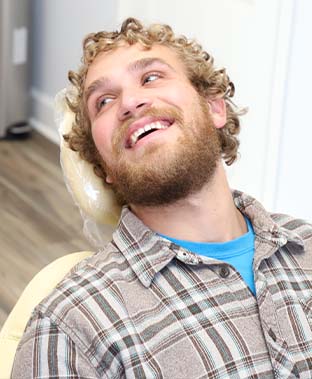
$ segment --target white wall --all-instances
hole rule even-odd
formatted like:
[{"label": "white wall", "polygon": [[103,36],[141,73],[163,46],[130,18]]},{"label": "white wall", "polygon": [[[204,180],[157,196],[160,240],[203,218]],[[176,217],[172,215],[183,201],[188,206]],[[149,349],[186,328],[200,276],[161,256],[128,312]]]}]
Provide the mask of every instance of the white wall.
[{"label": "white wall", "polygon": [[80,63],[83,36],[91,32],[106,29],[116,28],[117,8],[118,1],[114,0],[43,0],[32,0],[32,28],[31,33],[32,55],[33,60],[32,65],[32,117],[31,121],[35,127],[57,143],[58,139],[56,127],[54,123],[54,114],[53,107],[55,94],[60,90],[68,85],[67,74],[70,69],[76,69]]},{"label": "white wall", "polygon": [[[290,128],[290,124],[285,122],[285,108],[290,100],[284,95],[291,90],[298,94],[298,89],[288,81],[288,73],[292,72],[292,82],[296,82],[296,72],[291,67],[288,71],[289,51],[294,52],[297,44],[292,35],[293,30],[299,35],[303,32],[294,26],[293,19],[297,23],[298,9],[305,14],[305,7],[312,7],[308,0],[195,0],[191,2],[187,0],[91,0],[87,2],[83,0],[34,0],[34,31],[33,36],[34,44],[33,85],[33,124],[55,139],[55,128],[52,121],[52,99],[58,90],[66,85],[67,70],[79,66],[81,40],[86,33],[103,29],[116,29],[125,17],[134,16],[146,22],[165,22],[173,26],[176,31],[198,39],[207,50],[214,55],[218,66],[226,67],[231,78],[236,86],[236,104],[249,107],[249,114],[243,118],[243,126],[241,134],[241,159],[228,170],[232,187],[240,188],[255,196],[271,209],[275,209],[287,203],[288,189],[290,178],[285,173],[285,156],[293,139],[292,135],[283,136]],[[308,120],[308,107],[301,110],[303,120]],[[292,213],[303,215],[301,207],[290,208]],[[301,122],[300,128],[304,134],[308,126],[306,122]],[[309,182],[306,178],[302,178],[302,186],[308,188]],[[295,150],[295,155],[301,152],[301,144],[297,143]],[[298,102],[298,96],[293,96],[291,103]],[[295,194],[302,189],[297,188]]]},{"label": "white wall", "polygon": [[312,11],[312,2],[309,0],[299,0],[296,4],[294,16],[293,31],[291,40],[290,61],[287,79],[287,86],[285,92],[285,100],[283,108],[283,127],[281,139],[281,147],[278,162],[279,167],[277,179],[277,188],[275,198],[275,205],[276,209],[282,212],[293,214],[298,214],[303,218],[312,220],[312,202],[310,198],[312,191],[312,172],[311,168],[312,160],[312,131],[311,102],[312,76],[311,72],[312,64],[312,46],[310,41],[312,34],[312,25],[311,21]]}]

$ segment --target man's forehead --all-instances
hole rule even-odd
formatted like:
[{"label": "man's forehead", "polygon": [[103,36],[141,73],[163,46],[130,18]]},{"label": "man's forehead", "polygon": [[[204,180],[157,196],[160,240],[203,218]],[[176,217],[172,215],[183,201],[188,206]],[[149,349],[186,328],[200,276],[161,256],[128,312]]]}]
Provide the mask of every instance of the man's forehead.
[{"label": "man's forehead", "polygon": [[86,81],[86,87],[94,80],[102,76],[119,69],[125,69],[132,71],[142,69],[154,63],[163,64],[174,70],[184,70],[183,64],[175,50],[169,47],[161,45],[155,45],[147,49],[138,43],[133,45],[124,44],[109,51],[99,53],[98,55],[91,64],[88,70]]}]

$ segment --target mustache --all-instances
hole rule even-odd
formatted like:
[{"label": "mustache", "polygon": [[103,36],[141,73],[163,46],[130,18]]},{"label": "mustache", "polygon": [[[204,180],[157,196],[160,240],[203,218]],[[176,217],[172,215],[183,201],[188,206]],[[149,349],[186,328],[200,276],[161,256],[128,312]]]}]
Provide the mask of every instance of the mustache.
[{"label": "mustache", "polygon": [[122,150],[127,133],[128,129],[133,123],[142,118],[147,116],[159,118],[163,118],[174,119],[178,126],[183,127],[183,112],[178,108],[169,107],[159,108],[151,107],[139,113],[139,116],[131,117],[124,122],[114,133],[112,143],[113,141],[113,146],[115,151],[119,152]]}]

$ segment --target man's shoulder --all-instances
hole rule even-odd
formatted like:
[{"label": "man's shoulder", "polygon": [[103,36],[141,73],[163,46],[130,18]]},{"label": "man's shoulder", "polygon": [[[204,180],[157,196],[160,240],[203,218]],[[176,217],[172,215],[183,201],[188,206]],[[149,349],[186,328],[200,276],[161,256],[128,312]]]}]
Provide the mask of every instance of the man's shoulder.
[{"label": "man's shoulder", "polygon": [[299,218],[294,217],[287,214],[279,213],[271,213],[270,215],[273,220],[276,224],[287,232],[289,232],[292,234],[297,235],[300,239],[305,240],[307,240],[312,239],[312,223],[306,220]]},{"label": "man's shoulder", "polygon": [[35,309],[33,313],[33,317],[47,317],[55,324],[59,326],[68,323],[71,317],[76,318],[77,314],[89,315],[91,319],[93,310],[97,307],[101,307],[100,303],[104,301],[108,303],[114,303],[113,299],[119,286],[132,280],[134,275],[125,258],[113,244],[109,243],[104,249],[87,258],[75,265],[57,286],[52,291]]},{"label": "man's shoulder", "polygon": [[112,241],[102,250],[78,263],[64,278],[44,300],[40,302],[34,310],[26,328],[20,347],[34,343],[34,340],[41,340],[41,345],[49,343],[48,339],[52,335],[64,344],[69,343],[76,347],[85,356],[94,357],[95,352],[89,349],[91,345],[96,344],[96,354],[102,357],[110,344],[114,343],[116,336],[116,329],[121,328],[120,333],[126,332],[125,321],[129,319],[127,304],[129,297],[135,300],[142,290],[142,285],[128,263],[127,259],[117,248]]},{"label": "man's shoulder", "polygon": [[304,219],[298,218],[293,217],[285,214],[275,213],[270,215],[274,221],[280,228],[280,229],[287,238],[289,243],[286,245],[286,249],[282,249],[294,257],[296,257],[296,261],[302,269],[306,272],[312,273],[312,224]]}]

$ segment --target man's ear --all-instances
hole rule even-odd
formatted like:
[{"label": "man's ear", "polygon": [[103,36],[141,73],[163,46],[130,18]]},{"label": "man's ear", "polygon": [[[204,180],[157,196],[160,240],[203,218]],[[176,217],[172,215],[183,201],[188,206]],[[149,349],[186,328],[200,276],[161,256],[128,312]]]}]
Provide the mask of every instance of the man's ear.
[{"label": "man's ear", "polygon": [[226,106],[225,102],[223,98],[218,98],[220,99],[209,99],[207,100],[209,107],[211,117],[215,127],[218,129],[224,127],[225,123],[226,125],[227,117],[226,110]]},{"label": "man's ear", "polygon": [[112,184],[113,182],[113,181],[112,177],[108,174],[107,173],[105,180],[107,184]]}]

